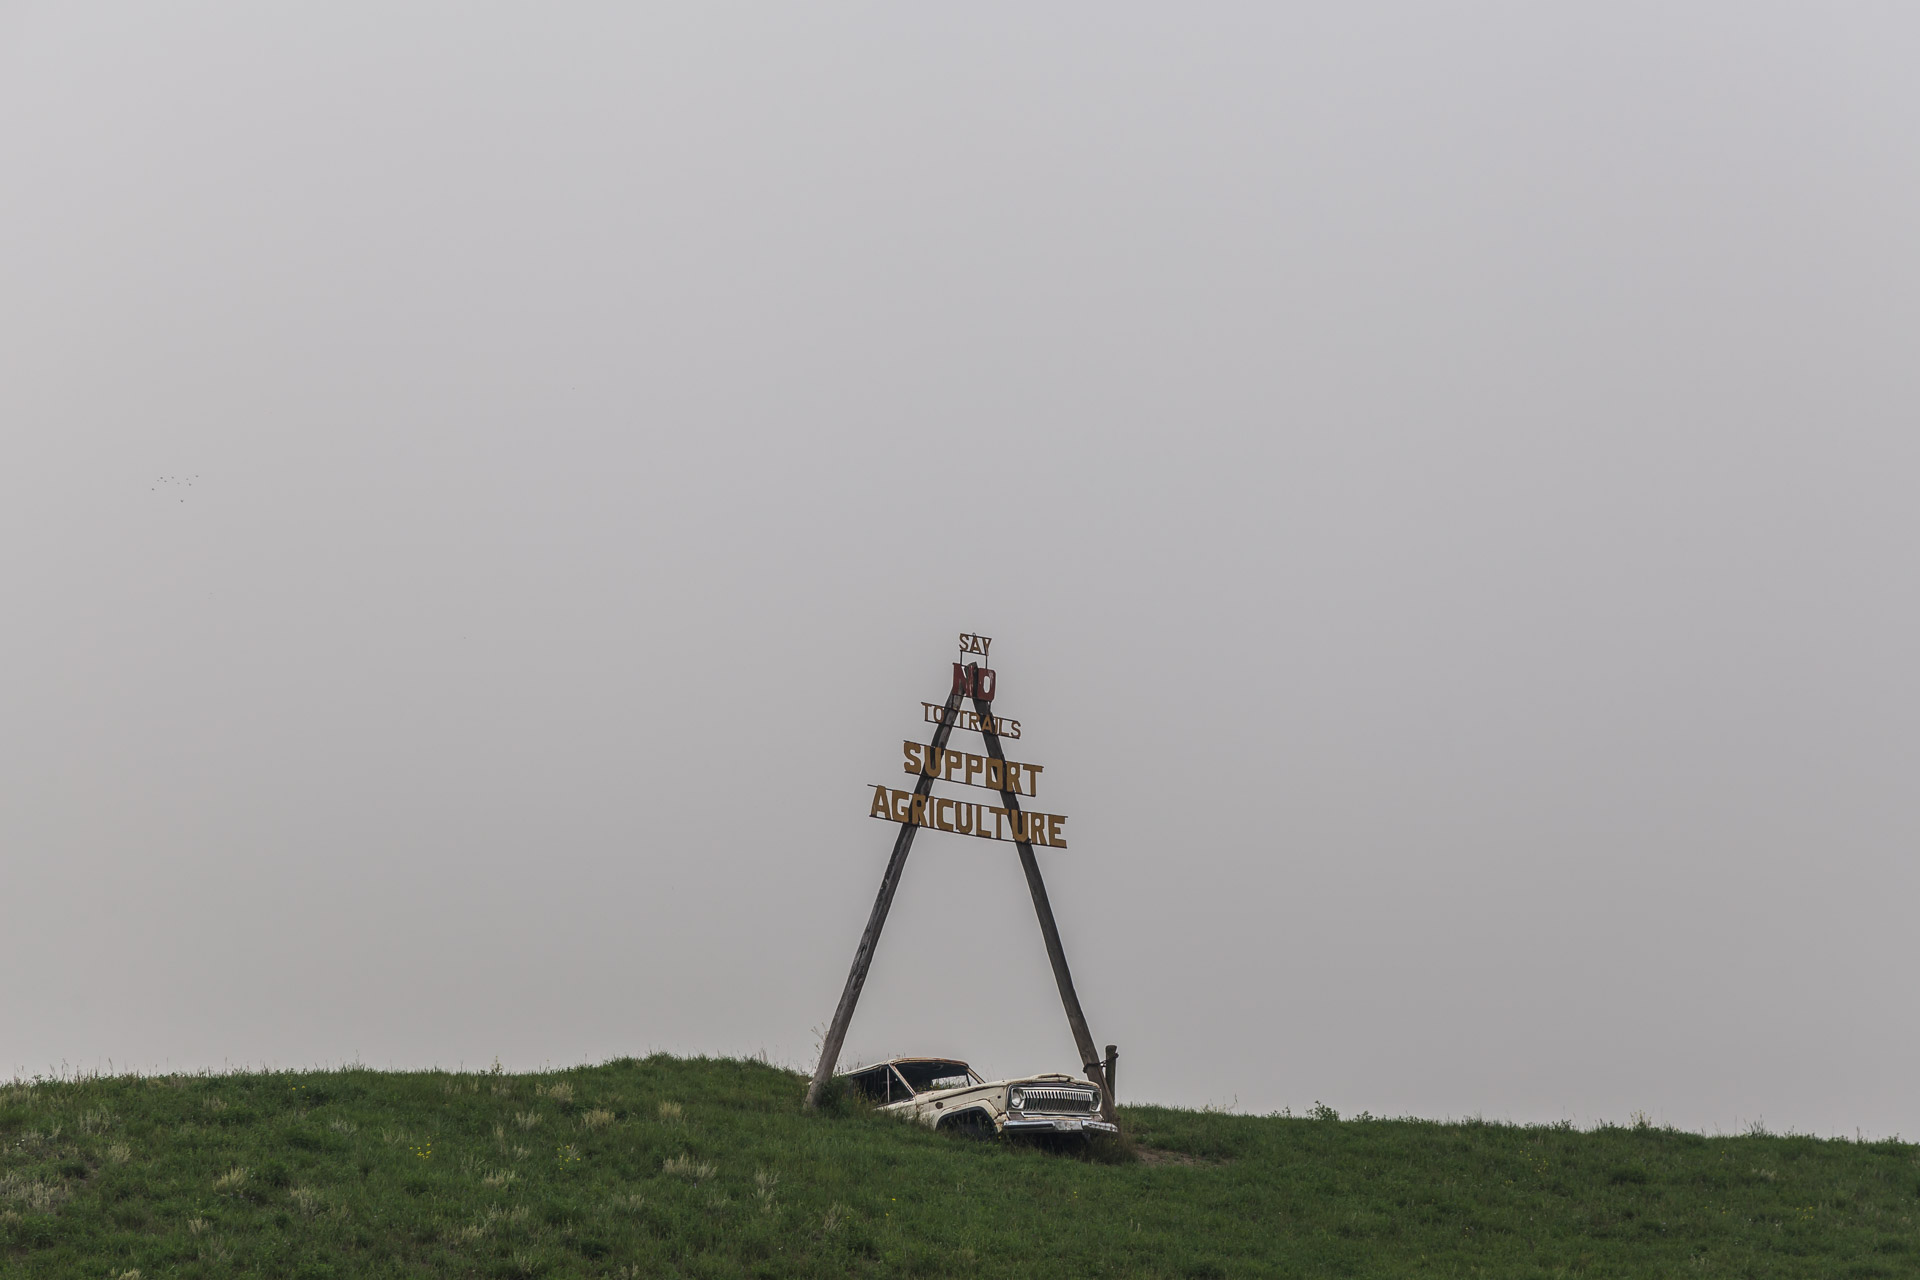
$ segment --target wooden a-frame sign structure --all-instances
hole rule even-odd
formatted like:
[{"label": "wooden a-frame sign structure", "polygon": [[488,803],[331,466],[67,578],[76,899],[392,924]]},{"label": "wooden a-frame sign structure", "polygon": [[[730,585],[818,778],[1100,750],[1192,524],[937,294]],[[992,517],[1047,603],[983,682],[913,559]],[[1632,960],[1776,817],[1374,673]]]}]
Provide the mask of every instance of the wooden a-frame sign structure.
[{"label": "wooden a-frame sign structure", "polygon": [[[909,822],[900,827],[871,914],[857,947],[846,985],[822,1044],[820,1057],[806,1096],[807,1107],[817,1107],[835,1067],[918,826]],[[1114,1051],[1110,1045],[1108,1063],[1102,1062],[1080,1006],[1032,843],[1022,838],[1015,842],[1066,1015],[1087,1077],[1101,1088],[1103,1117],[1110,1123],[1117,1123],[1110,1068]],[[979,664],[968,663],[965,680],[956,679],[928,748],[936,752],[946,749],[965,691],[978,689]],[[1006,780],[1006,760],[991,712],[991,701],[976,694],[972,699],[989,758],[1000,763],[1001,779]],[[919,804],[929,796],[934,778],[932,772],[923,772],[917,779],[913,794]],[[1003,789],[1000,794],[1009,812],[1020,812],[1018,793]]]}]

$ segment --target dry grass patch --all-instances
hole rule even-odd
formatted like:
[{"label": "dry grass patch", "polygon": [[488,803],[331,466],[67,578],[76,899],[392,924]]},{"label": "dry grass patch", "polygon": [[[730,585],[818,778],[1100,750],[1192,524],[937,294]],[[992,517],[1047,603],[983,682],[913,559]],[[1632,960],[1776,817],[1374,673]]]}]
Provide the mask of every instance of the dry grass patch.
[{"label": "dry grass patch", "polygon": [[465,1226],[452,1233],[454,1243],[469,1244],[481,1240],[501,1228],[511,1229],[522,1223],[528,1215],[528,1209],[522,1205],[510,1210],[491,1205],[484,1213]]},{"label": "dry grass patch", "polygon": [[678,1124],[684,1121],[684,1108],[680,1103],[671,1101],[663,1101],[658,1104],[658,1116],[661,1122],[667,1124]]},{"label": "dry grass patch", "polygon": [[707,1180],[717,1174],[717,1166],[710,1162],[697,1161],[689,1155],[665,1159],[662,1167],[663,1173],[697,1183]]},{"label": "dry grass patch", "polygon": [[228,1191],[237,1192],[244,1189],[250,1177],[250,1169],[245,1166],[236,1166],[214,1180],[213,1187],[216,1191]]},{"label": "dry grass patch", "polygon": [[589,1130],[595,1130],[611,1125],[616,1119],[615,1113],[609,1109],[596,1108],[585,1112],[580,1119],[581,1126]]},{"label": "dry grass patch", "polygon": [[529,1111],[516,1113],[514,1119],[518,1127],[523,1130],[530,1130],[540,1124],[542,1118],[538,1112]]},{"label": "dry grass patch", "polygon": [[0,1203],[14,1203],[27,1212],[44,1213],[52,1212],[68,1199],[70,1193],[62,1183],[45,1181],[18,1173],[0,1174]]}]

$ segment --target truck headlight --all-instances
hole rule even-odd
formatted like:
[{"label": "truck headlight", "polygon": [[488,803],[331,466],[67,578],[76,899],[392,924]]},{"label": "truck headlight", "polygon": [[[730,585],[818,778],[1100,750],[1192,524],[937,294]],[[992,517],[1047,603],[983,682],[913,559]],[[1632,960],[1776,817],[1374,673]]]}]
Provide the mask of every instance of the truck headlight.
[{"label": "truck headlight", "polygon": [[1009,1095],[1009,1107],[1013,1109],[1021,1109],[1024,1105],[1025,1097],[1023,1089],[1017,1087],[1010,1090]]}]

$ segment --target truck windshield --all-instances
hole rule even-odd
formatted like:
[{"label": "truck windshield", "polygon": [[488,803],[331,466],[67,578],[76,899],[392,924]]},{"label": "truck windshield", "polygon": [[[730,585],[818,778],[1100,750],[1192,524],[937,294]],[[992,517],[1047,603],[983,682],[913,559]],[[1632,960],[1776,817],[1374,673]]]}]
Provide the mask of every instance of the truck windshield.
[{"label": "truck windshield", "polygon": [[980,1081],[965,1062],[954,1060],[936,1060],[928,1059],[894,1063],[895,1068],[908,1085],[917,1093],[965,1087]]}]

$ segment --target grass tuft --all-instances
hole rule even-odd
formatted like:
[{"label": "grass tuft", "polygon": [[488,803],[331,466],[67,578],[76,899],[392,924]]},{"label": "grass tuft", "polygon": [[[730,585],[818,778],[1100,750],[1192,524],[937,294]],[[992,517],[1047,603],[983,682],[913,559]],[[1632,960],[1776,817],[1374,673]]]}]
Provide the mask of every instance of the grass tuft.
[{"label": "grass tuft", "polygon": [[699,1161],[690,1156],[683,1155],[669,1158],[662,1163],[662,1172],[670,1176],[682,1178],[695,1183],[703,1182],[717,1174],[717,1166],[710,1162]]},{"label": "grass tuft", "polygon": [[774,1190],[778,1182],[778,1174],[762,1168],[756,1170],[754,1177],[755,1183],[755,1194],[760,1210],[764,1213],[773,1213],[776,1207]]}]

